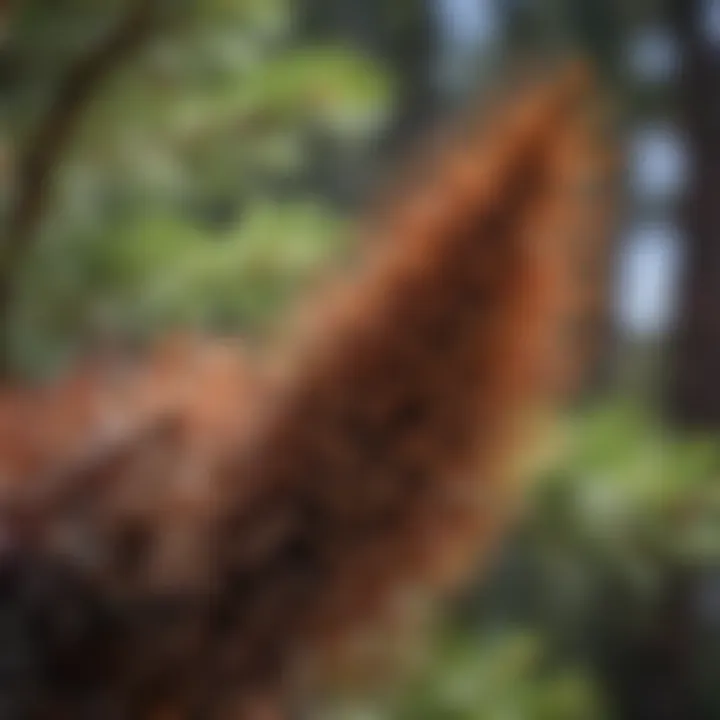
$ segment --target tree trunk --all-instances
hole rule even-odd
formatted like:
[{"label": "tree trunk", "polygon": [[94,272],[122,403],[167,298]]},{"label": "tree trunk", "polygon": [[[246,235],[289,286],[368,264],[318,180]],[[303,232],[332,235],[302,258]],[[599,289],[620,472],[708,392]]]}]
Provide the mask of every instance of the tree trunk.
[{"label": "tree trunk", "polygon": [[670,410],[672,418],[683,426],[713,429],[720,427],[720,275],[720,123],[720,29],[715,29],[715,38],[711,37],[709,20],[702,11],[711,5],[697,0],[670,0],[673,26],[678,34],[683,65],[680,87],[681,115],[685,129],[692,173],[680,220],[686,239],[686,262],[670,393]]}]

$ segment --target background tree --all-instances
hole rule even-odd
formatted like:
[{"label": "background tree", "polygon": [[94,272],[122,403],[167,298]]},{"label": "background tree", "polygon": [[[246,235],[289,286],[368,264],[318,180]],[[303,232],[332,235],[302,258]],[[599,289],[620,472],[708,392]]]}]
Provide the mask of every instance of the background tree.
[{"label": "background tree", "polygon": [[717,189],[720,185],[720,107],[715,99],[720,76],[720,33],[717,3],[685,2],[669,2],[669,8],[673,24],[678,34],[683,60],[680,88],[680,111],[689,150],[692,179],[683,207],[682,221],[687,249],[686,267],[679,329],[676,341],[675,367],[671,399],[674,417],[682,424],[717,429],[720,425],[720,386],[716,371],[720,358],[720,325],[716,309],[720,300],[720,243],[720,208],[717,201]]}]

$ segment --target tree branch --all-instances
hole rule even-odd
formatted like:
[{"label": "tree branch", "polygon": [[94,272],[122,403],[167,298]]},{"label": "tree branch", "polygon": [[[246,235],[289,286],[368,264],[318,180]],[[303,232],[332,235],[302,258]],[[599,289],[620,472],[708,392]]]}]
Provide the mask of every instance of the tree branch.
[{"label": "tree branch", "polygon": [[[76,60],[61,83],[48,111],[31,137],[19,162],[14,197],[10,210],[5,236],[0,247],[0,318],[6,323],[14,292],[14,275],[23,258],[31,248],[47,202],[54,173],[64,152],[71,141],[88,105],[104,82],[119,66],[141,46],[155,25],[156,3],[151,0],[132,0],[125,17],[113,31],[102,41]],[[8,349],[3,347],[3,355]]]}]

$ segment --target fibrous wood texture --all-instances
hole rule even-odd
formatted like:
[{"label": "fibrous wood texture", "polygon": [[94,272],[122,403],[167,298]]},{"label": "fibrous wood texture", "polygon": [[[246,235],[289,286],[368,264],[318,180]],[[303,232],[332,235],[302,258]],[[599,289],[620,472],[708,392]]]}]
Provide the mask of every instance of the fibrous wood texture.
[{"label": "fibrous wood texture", "polygon": [[164,343],[148,360],[125,367],[89,363],[49,388],[7,388],[0,400],[2,559],[0,563],[0,715],[4,718],[261,718],[267,701],[281,707],[346,657],[352,657],[427,601],[453,588],[487,555],[518,495],[516,471],[531,430],[551,407],[573,369],[566,361],[576,356],[567,341],[588,287],[582,279],[602,230],[607,155],[593,123],[593,90],[584,70],[574,66],[550,79],[530,83],[482,118],[472,118],[417,165],[392,198],[361,227],[372,239],[356,269],[317,293],[292,340],[269,345],[264,358],[247,358],[236,344],[193,337]]}]

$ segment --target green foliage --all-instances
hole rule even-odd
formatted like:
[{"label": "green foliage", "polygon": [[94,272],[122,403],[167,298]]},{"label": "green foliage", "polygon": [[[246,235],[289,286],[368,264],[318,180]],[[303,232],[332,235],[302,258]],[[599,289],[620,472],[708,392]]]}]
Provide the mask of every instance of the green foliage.
[{"label": "green foliage", "polygon": [[559,462],[539,485],[529,539],[536,548],[544,547],[556,557],[561,547],[569,564],[589,568],[595,573],[601,568],[630,582],[641,583],[658,577],[668,565],[679,563],[710,563],[720,561],[720,493],[716,478],[720,472],[720,447],[713,437],[679,437],[663,425],[652,408],[632,398],[608,401],[584,417],[572,417],[567,428],[567,447]]},{"label": "green foliage", "polygon": [[[679,438],[663,425],[649,406],[635,397],[611,398],[570,419],[561,435],[565,440],[537,485],[520,528],[490,577],[482,576],[475,591],[462,598],[452,619],[439,634],[419,676],[398,691],[367,701],[334,706],[322,720],[597,720],[616,717],[603,671],[607,647],[620,653],[660,623],[665,591],[679,570],[700,571],[720,567],[720,506],[717,479],[720,468],[720,445],[711,438]],[[715,675],[709,670],[720,656],[720,635],[709,632],[695,644],[692,673],[697,693],[708,708],[720,708]]]},{"label": "green foliage", "polygon": [[39,371],[64,359],[73,348],[73,341],[101,331],[130,340],[151,338],[169,327],[196,327],[226,332],[256,332],[283,308],[290,297],[337,253],[342,224],[315,202],[282,203],[260,200],[253,203],[240,221],[213,231],[199,226],[186,218],[169,213],[126,218],[116,226],[105,231],[102,244],[92,232],[48,239],[29,264],[22,284],[29,289],[16,319],[16,350],[26,367],[32,367],[36,357]]},{"label": "green foliage", "polygon": [[[98,333],[144,338],[173,325],[199,325],[215,329],[246,331],[261,328],[321,264],[342,251],[345,241],[333,209],[313,193],[313,139],[319,137],[337,154],[362,152],[390,111],[390,82],[377,63],[346,48],[308,46],[298,32],[292,4],[281,0],[216,0],[206,3],[159,4],[161,21],[140,53],[125,59],[95,90],[78,129],[56,168],[57,175],[38,241],[24,265],[11,321],[11,358],[25,373],[51,369]],[[13,22],[11,47],[13,62],[22,69],[23,82],[13,84],[7,102],[9,127],[18,148],[32,144],[32,133],[51,109],[58,89],[69,69],[120,23],[126,3],[89,3],[67,0],[56,3],[26,2]]]},{"label": "green foliage", "polygon": [[329,717],[335,720],[597,720],[603,717],[600,698],[586,675],[578,670],[560,667],[548,656],[541,638],[526,632],[510,632],[494,638],[472,636],[452,636],[437,648],[437,654],[418,681],[405,688],[402,694],[375,704],[360,704],[333,708]]}]

